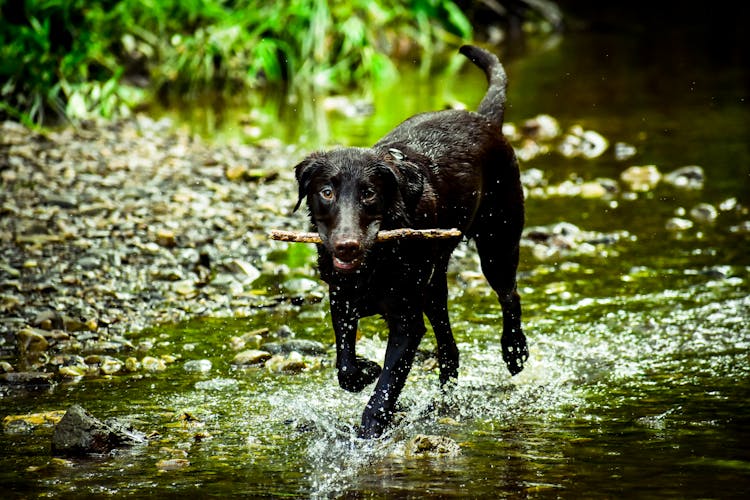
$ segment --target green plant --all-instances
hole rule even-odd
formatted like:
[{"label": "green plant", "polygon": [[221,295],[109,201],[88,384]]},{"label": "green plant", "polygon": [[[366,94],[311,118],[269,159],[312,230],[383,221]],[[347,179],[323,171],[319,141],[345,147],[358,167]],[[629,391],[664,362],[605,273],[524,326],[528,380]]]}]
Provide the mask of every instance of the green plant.
[{"label": "green plant", "polygon": [[189,96],[208,91],[233,92],[267,85],[309,86],[318,90],[339,89],[391,77],[396,70],[392,58],[405,54],[404,47],[418,47],[426,70],[434,52],[443,50],[446,41],[454,44],[471,37],[471,25],[452,0],[354,0],[350,2],[331,2],[324,0],[105,0],[97,2],[77,0],[0,0],[0,114],[35,123],[47,122],[51,114],[75,120],[91,116],[109,117],[125,113],[145,97],[143,86],[154,92]]}]

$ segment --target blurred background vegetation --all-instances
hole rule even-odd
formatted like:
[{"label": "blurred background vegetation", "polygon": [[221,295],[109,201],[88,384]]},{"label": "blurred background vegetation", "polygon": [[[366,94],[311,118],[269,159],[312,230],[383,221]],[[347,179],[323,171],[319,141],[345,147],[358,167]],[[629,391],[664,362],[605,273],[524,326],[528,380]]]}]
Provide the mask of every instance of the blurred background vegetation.
[{"label": "blurred background vegetation", "polygon": [[209,93],[233,94],[274,86],[288,92],[311,87],[317,92],[336,92],[393,78],[399,60],[417,61],[425,74],[429,73],[439,55],[477,37],[476,26],[482,24],[482,39],[495,44],[524,29],[524,20],[533,19],[535,29],[552,30],[559,27],[561,20],[556,5],[547,0],[488,0],[477,2],[442,0],[352,0],[345,2],[318,0],[0,0],[0,118],[40,125],[98,117],[108,118],[126,115],[149,100],[174,96],[190,98]]}]

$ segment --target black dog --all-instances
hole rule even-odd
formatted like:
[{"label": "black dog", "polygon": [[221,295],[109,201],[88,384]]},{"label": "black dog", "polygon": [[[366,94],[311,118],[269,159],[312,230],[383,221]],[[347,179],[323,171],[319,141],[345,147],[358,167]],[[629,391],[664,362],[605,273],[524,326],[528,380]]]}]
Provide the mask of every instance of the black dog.
[{"label": "black dog", "polygon": [[[318,264],[321,277],[329,286],[331,314],[336,339],[339,386],[355,393],[377,379],[375,390],[364,411],[359,432],[361,437],[379,437],[391,420],[397,400],[404,385],[419,344],[425,332],[423,313],[428,317],[436,336],[441,384],[458,376],[459,356],[448,319],[446,270],[457,240],[401,240],[375,243],[378,230],[401,228],[457,228],[476,243],[485,276],[497,294],[503,311],[502,356],[511,374],[519,373],[528,357],[527,343],[521,328],[521,306],[516,284],[520,237],[524,220],[523,196],[515,153],[502,134],[506,84],[505,71],[495,55],[474,46],[464,46],[459,51],[484,70],[490,86],[477,111],[449,110],[415,115],[402,123],[371,148],[348,148],[310,155],[294,168],[300,191],[296,210],[306,197],[312,222],[323,241],[318,247]],[[355,354],[355,342],[359,318],[380,313],[387,322],[389,333],[383,368]]]}]

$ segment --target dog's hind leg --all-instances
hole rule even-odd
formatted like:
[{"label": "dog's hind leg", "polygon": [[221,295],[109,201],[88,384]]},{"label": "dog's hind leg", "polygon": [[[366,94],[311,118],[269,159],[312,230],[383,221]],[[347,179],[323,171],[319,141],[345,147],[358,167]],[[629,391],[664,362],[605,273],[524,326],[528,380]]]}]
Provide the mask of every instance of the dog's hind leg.
[{"label": "dog's hind leg", "polygon": [[451,379],[458,378],[459,352],[454,339],[449,319],[447,303],[448,292],[447,283],[447,271],[449,256],[436,264],[433,275],[426,291],[425,312],[434,332],[437,344],[437,353],[440,371],[440,382],[443,386]]},{"label": "dog's hind leg", "polygon": [[[481,262],[483,273],[491,286],[497,294],[503,313],[503,331],[501,339],[503,358],[510,373],[514,375],[522,370],[529,354],[526,339],[521,326],[521,300],[516,288],[516,274],[519,257],[518,243],[512,243],[513,239],[505,234],[492,232],[478,234],[475,239]],[[497,221],[494,225],[490,224],[484,227],[497,227]]]}]

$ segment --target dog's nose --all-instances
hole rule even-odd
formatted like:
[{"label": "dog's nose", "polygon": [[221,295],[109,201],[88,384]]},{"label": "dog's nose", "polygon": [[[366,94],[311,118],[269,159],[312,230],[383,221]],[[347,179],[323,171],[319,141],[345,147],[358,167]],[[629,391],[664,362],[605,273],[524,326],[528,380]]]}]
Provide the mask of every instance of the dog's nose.
[{"label": "dog's nose", "polygon": [[357,255],[361,250],[361,243],[357,239],[351,238],[347,238],[336,241],[334,248],[337,257],[346,260],[350,260],[357,256]]}]

